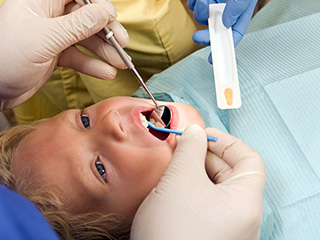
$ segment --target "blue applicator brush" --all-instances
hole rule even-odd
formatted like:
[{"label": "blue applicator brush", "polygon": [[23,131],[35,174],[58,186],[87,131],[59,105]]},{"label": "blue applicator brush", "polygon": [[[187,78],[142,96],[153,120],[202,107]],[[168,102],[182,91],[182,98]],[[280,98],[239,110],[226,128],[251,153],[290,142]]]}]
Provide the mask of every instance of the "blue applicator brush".
[{"label": "blue applicator brush", "polygon": [[[182,135],[183,132],[181,131],[165,128],[157,127],[153,125],[155,124],[152,124],[152,123],[148,121],[148,126],[158,131],[166,132],[168,133],[172,133],[180,135]],[[207,140],[216,142],[217,140],[217,139],[213,137],[207,136]]]}]

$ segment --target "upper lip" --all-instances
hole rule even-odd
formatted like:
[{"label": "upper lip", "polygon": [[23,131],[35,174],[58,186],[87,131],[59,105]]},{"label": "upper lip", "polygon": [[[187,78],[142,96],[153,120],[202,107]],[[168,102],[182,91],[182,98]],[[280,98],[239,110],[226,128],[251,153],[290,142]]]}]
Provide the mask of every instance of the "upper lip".
[{"label": "upper lip", "polygon": [[151,107],[142,106],[138,107],[137,107],[133,109],[132,114],[133,122],[136,126],[137,128],[144,129],[140,131],[143,131],[148,135],[151,137],[151,134],[147,133],[147,132],[144,126],[142,125],[139,114],[143,112],[150,112],[155,108]]}]

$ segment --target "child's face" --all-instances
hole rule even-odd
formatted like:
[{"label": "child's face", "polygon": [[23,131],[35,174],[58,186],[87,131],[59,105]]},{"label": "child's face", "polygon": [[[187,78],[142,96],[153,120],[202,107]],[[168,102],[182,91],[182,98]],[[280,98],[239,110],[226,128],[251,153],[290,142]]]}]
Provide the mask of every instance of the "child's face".
[{"label": "child's face", "polygon": [[[139,113],[150,111],[155,108],[154,104],[149,100],[126,97],[116,97],[101,102],[85,109],[83,113],[79,110],[68,110],[41,124],[36,131],[30,133],[18,146],[13,164],[14,173],[17,178],[21,177],[25,168],[36,174],[35,178],[42,181],[42,184],[51,184],[60,188],[58,195],[69,210],[75,213],[88,212],[118,213],[130,218],[134,215],[139,205],[152,189],[159,181],[166,168],[176,146],[175,136],[171,134],[163,141],[149,133],[140,120]],[[191,123],[196,123],[204,127],[204,123],[198,111],[187,105],[176,103],[165,103],[172,111],[172,119],[171,128],[181,130]]]}]

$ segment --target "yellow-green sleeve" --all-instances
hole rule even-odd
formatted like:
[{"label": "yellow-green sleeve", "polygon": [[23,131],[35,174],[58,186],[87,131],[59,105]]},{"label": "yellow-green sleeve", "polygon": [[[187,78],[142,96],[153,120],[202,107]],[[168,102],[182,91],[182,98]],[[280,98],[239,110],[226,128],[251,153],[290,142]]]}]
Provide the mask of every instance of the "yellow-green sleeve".
[{"label": "yellow-green sleeve", "polygon": [[[192,40],[192,35],[197,30],[192,20],[186,12],[180,0],[111,0],[115,7],[118,14],[117,20],[127,29],[130,39],[129,43],[125,50],[132,58],[133,63],[140,74],[145,81],[150,78],[153,74],[160,72],[177,62],[199,48]],[[80,75],[95,103],[103,99],[114,96],[123,95],[129,96],[140,86],[132,74],[129,70],[119,70],[115,79],[108,81],[97,81],[93,78],[86,75],[80,74]]]}]

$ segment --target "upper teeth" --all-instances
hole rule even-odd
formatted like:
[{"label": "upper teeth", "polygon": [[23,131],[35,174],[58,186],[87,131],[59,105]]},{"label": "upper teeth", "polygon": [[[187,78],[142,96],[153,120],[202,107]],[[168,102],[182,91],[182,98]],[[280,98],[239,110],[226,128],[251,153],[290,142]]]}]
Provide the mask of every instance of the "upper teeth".
[{"label": "upper teeth", "polygon": [[[141,113],[139,115],[143,126],[148,130],[149,130],[148,127],[148,122],[145,116]],[[152,118],[150,118],[150,122],[157,127],[159,127],[164,128],[165,126],[159,122],[157,122]]]},{"label": "upper teeth", "polygon": [[140,118],[141,121],[143,126],[148,129],[147,126],[148,128],[148,122],[145,116],[141,113],[139,114]]}]

